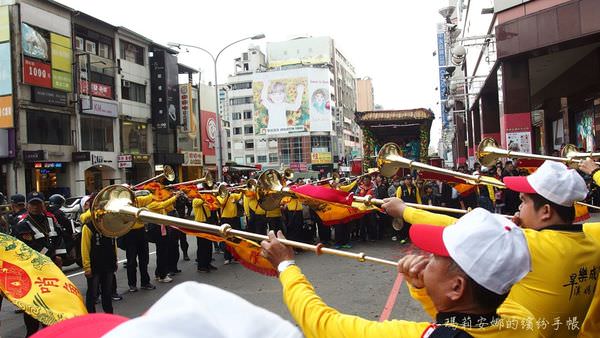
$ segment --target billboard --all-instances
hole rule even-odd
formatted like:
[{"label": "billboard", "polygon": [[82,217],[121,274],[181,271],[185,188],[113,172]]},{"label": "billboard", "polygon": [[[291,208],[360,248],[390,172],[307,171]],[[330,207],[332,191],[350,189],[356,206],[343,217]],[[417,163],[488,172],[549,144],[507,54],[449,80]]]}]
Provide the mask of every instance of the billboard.
[{"label": "billboard", "polygon": [[13,101],[12,96],[4,96],[0,97],[0,128],[13,128],[14,124],[13,115]]},{"label": "billboard", "polygon": [[48,44],[46,40],[37,30],[26,23],[21,23],[22,45],[23,54],[27,56],[35,58],[44,60],[48,60]]},{"label": "billboard", "polygon": [[216,113],[202,110],[201,113],[201,133],[202,141],[201,150],[204,155],[212,156],[216,156],[215,148],[216,150],[217,127],[216,122]]},{"label": "billboard", "polygon": [[330,80],[330,73],[328,69],[314,68],[303,68],[281,71],[276,71],[260,73],[255,73],[252,86],[254,107],[253,114],[256,135],[273,135],[288,136],[292,134],[296,136],[313,131],[332,131],[332,116]]},{"label": "billboard", "polygon": [[193,128],[191,119],[192,111],[192,87],[190,83],[185,84],[180,84],[179,87],[180,109],[181,132],[189,132]]},{"label": "billboard", "polygon": [[301,64],[305,65],[314,64],[326,64],[331,63],[333,46],[331,38],[327,37],[311,37],[307,38],[301,38],[280,42],[267,43],[267,56],[269,68],[279,67],[288,65]]},{"label": "billboard", "polygon": [[9,6],[0,6],[0,42],[2,42],[10,40],[10,30],[9,21],[10,23],[9,14]]},{"label": "billboard", "polygon": [[150,63],[151,69],[151,93],[152,119],[156,129],[160,131],[168,131],[176,128],[179,121],[179,108],[180,104],[178,78],[178,74],[177,57],[163,50],[158,49],[153,51]]},{"label": "billboard", "polygon": [[11,57],[11,53],[10,42],[0,43],[0,95],[12,95],[12,80]]}]

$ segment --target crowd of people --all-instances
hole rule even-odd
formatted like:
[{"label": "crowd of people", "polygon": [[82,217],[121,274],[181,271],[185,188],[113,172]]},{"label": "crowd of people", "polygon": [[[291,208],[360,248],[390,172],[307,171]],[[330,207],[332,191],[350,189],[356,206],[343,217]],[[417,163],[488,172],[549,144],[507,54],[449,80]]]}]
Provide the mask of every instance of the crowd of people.
[{"label": "crowd of people", "polygon": [[[326,227],[313,210],[296,198],[290,197],[283,200],[280,208],[265,211],[260,205],[255,191],[248,189],[233,190],[225,196],[216,194],[211,198],[206,195],[190,198],[182,191],[170,193],[166,196],[160,191],[136,191],[136,204],[154,212],[214,224],[229,224],[234,228],[272,236],[270,243],[280,245],[273,234],[308,243],[320,243],[338,248],[349,249],[355,241],[376,241],[387,238],[404,243],[414,238],[411,225],[420,218],[405,214],[405,202],[461,209],[483,208],[489,213],[515,214],[526,200],[519,189],[497,189],[487,185],[476,186],[424,179],[415,173],[388,178],[376,173],[357,179],[345,181],[330,180],[324,183],[335,189],[381,199],[396,198],[401,207],[385,205],[380,212],[367,213],[359,219]],[[25,196],[18,194],[10,197],[11,212],[5,216],[6,226],[1,230],[11,234],[34,249],[48,256],[60,267],[75,245],[80,245],[82,266],[87,280],[87,287],[85,301],[88,312],[94,313],[99,299],[104,313],[113,313],[112,302],[124,299],[116,292],[117,249],[125,250],[128,292],[155,290],[155,283],[171,283],[181,271],[178,267],[179,260],[190,261],[188,238],[182,231],[166,225],[137,222],[126,235],[116,239],[106,237],[93,226],[90,209],[95,197],[95,193],[81,199],[82,212],[79,217],[82,227],[80,244],[74,244],[75,227],[61,209],[65,197],[52,195],[47,203],[42,193],[32,192]],[[223,254],[225,266],[237,262],[223,244],[219,245],[204,238],[196,237],[197,247],[195,258],[198,273],[213,273],[218,270],[212,254]],[[483,167],[477,163],[471,168],[460,166],[456,169],[461,172],[494,177],[505,182],[528,173],[509,161],[490,167]],[[24,319],[28,336],[36,332],[41,324],[25,312]],[[150,256],[149,243],[156,245],[156,265],[153,281],[148,270]],[[289,255],[270,252],[273,248],[268,245],[266,251],[275,266],[290,259]],[[405,262],[409,270],[424,261],[416,258],[414,262]],[[314,184],[309,180],[298,180],[287,185]],[[521,221],[534,223],[538,220],[521,215]],[[556,223],[568,223],[569,217],[552,219]],[[582,200],[588,196],[587,191],[572,198]],[[229,185],[243,185],[246,178],[241,178]],[[596,172],[581,172],[587,179]],[[423,220],[430,216],[419,214]],[[534,200],[537,204],[546,202]]]}]

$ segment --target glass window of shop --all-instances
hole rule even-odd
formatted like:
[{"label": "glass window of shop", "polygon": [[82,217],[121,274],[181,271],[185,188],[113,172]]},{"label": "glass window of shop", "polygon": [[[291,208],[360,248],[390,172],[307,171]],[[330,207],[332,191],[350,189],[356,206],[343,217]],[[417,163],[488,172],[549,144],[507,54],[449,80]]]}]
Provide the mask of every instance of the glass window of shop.
[{"label": "glass window of shop", "polygon": [[147,143],[147,124],[129,121],[121,121],[121,141],[122,153],[129,154],[144,154],[148,152]]},{"label": "glass window of shop", "polygon": [[25,172],[26,188],[27,191],[39,191],[45,194],[46,197],[57,193],[67,197],[70,196],[69,179],[67,172],[68,163],[56,162],[37,162],[35,163],[27,163]]},{"label": "glass window of shop", "polygon": [[330,136],[311,136],[311,148],[313,152],[331,152],[331,147]]},{"label": "glass window of shop", "polygon": [[71,145],[71,136],[70,115],[66,114],[31,110],[27,112],[27,135],[28,143],[38,144]]},{"label": "glass window of shop", "polygon": [[114,118],[94,116],[82,116],[80,117],[81,125],[81,142],[83,150],[102,151],[114,151],[113,122]]}]

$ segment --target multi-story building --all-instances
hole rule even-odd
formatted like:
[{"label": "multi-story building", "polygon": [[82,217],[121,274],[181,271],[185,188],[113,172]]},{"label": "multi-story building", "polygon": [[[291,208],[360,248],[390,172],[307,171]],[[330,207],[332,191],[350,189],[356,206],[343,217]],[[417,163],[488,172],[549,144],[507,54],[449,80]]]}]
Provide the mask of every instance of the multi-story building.
[{"label": "multi-story building", "polygon": [[[330,172],[344,159],[360,155],[360,129],[354,121],[356,102],[354,71],[352,66],[335,46],[333,40],[328,37],[303,38],[267,44],[268,58],[256,48],[251,48],[235,61],[235,72],[222,92],[226,94],[227,100],[223,101],[227,119],[231,124],[231,146],[232,160],[240,164],[257,164],[262,167],[289,166],[298,171],[316,170],[323,173]],[[284,96],[278,102],[273,95]]]},{"label": "multi-story building", "polygon": [[356,79],[356,111],[359,112],[372,111],[375,109],[374,98],[374,91],[372,82],[372,78],[367,77],[360,79]]}]

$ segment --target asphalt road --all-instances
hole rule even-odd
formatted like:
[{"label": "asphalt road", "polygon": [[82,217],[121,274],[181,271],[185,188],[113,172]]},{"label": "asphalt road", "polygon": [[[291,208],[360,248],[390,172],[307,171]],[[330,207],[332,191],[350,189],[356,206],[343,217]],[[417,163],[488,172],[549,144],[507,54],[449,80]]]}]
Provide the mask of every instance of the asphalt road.
[{"label": "asphalt road", "polygon": [[[380,266],[327,255],[317,256],[311,253],[303,253],[297,256],[297,263],[315,286],[318,293],[326,303],[344,313],[357,315],[372,320],[378,320],[385,306],[397,276],[396,270],[387,266]],[[174,282],[167,284],[152,282],[157,286],[157,290],[141,290],[135,293],[128,293],[126,272],[120,263],[117,273],[118,292],[124,296],[123,301],[113,302],[115,313],[129,317],[139,316],[172,287],[184,281],[195,281],[216,286],[234,293],[254,304],[267,309],[293,322],[281,298],[281,286],[278,279],[261,275],[245,268],[239,264],[223,265],[223,257],[220,253],[214,255],[218,271],[207,274],[197,272],[195,266],[195,238],[189,236],[191,262],[180,261],[179,267],[183,272],[174,277]],[[428,317],[410,297],[403,282],[388,318],[415,320],[428,320]],[[0,338],[24,337],[25,333],[22,314],[15,314],[13,305],[4,300],[0,314]],[[361,252],[374,256],[393,260],[397,260],[405,250],[396,242],[384,240],[371,243],[356,243],[350,251]],[[67,267],[64,272],[84,294],[86,289],[86,281],[81,270]],[[149,274],[153,276],[155,265],[155,254],[150,255]],[[124,259],[124,252],[119,249],[119,259]],[[154,252],[154,245],[150,244],[150,251]],[[102,308],[98,303],[97,308],[100,313]]]}]

